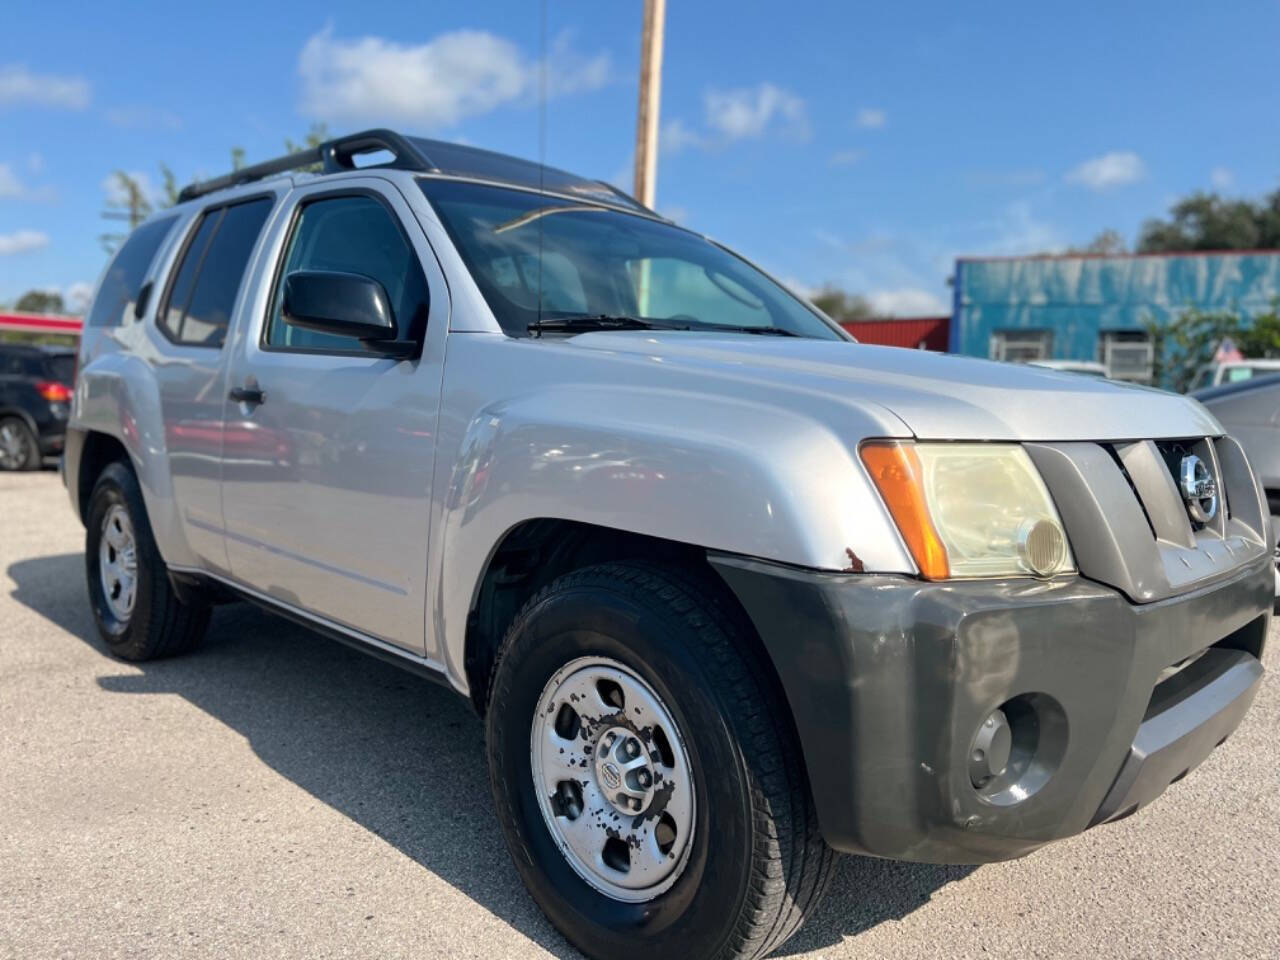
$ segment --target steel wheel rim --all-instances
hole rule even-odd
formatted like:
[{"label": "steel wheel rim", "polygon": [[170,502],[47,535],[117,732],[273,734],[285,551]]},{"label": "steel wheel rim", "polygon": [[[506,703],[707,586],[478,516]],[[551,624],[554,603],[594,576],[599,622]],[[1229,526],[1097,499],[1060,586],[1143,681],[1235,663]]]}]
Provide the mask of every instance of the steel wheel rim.
[{"label": "steel wheel rim", "polygon": [[134,531],[127,509],[119,504],[113,504],[103,518],[99,549],[99,575],[105,603],[114,618],[123,624],[129,620],[136,600],[137,578],[137,551]]},{"label": "steel wheel rim", "polygon": [[0,424],[0,467],[7,469],[17,469],[25,464],[27,453],[23,434],[17,425],[11,421]]},{"label": "steel wheel rim", "polygon": [[538,701],[531,733],[532,783],[547,827],[569,865],[589,886],[616,900],[635,903],[652,900],[670,888],[682,873],[692,849],[696,798],[687,747],[669,709],[649,684],[620,662],[600,656],[572,660],[550,677]]}]

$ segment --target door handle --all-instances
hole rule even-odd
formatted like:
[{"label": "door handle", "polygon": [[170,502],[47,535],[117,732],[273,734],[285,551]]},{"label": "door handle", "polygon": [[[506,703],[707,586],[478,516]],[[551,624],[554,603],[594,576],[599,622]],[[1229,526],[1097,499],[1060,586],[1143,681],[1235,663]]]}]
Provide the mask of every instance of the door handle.
[{"label": "door handle", "polygon": [[265,400],[265,392],[259,388],[246,386],[233,388],[229,391],[229,398],[233,401],[250,405],[261,405]]}]

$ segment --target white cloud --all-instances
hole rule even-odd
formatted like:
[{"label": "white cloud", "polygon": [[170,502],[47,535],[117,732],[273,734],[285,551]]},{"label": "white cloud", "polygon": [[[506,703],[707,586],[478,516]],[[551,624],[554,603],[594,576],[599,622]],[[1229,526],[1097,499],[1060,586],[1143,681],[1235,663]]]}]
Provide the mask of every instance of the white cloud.
[{"label": "white cloud", "polygon": [[681,119],[675,119],[663,125],[660,135],[660,149],[665,152],[675,153],[690,147],[699,148],[708,144],[708,138],[687,126]]},{"label": "white cloud", "polygon": [[673,153],[688,148],[708,149],[722,147],[732,142],[747,139],[758,139],[768,135],[778,135],[804,140],[810,135],[806,103],[802,98],[771,83],[764,82],[755,86],[728,90],[708,90],[703,97],[705,131],[694,129],[678,118],[664,125],[660,140],[663,151]]},{"label": "white cloud", "polygon": [[856,114],[856,126],[865,129],[881,129],[887,124],[887,114],[883,109],[875,108],[861,108]]},{"label": "white cloud", "polygon": [[704,95],[706,125],[728,141],[760,137],[773,128],[802,137],[808,136],[808,126],[806,105],[803,99],[771,83],[762,83],[754,87],[723,91],[711,90]]},{"label": "white cloud", "polygon": [[0,197],[14,197],[22,195],[23,191],[23,187],[17,177],[9,166],[5,164],[0,164]]},{"label": "white cloud", "polygon": [[904,288],[900,289],[873,291],[868,297],[874,311],[878,316],[915,316],[942,315],[950,312],[946,303],[936,294],[920,288]]},{"label": "white cloud", "polygon": [[865,155],[865,151],[860,149],[849,149],[836,152],[829,157],[828,161],[828,165],[832,167],[845,167],[853,165],[860,161]]},{"label": "white cloud", "polygon": [[1066,176],[1067,181],[1081,184],[1093,190],[1102,190],[1134,183],[1146,177],[1146,168],[1141,158],[1133,151],[1113,151],[1084,162],[1069,172]]},{"label": "white cloud", "polygon": [[465,30],[443,33],[420,45],[405,45],[374,36],[351,39],[335,38],[330,27],[310,37],[299,55],[298,71],[302,81],[302,113],[323,121],[360,123],[373,122],[402,123],[427,128],[445,127],[516,101],[539,96],[544,80],[548,97],[600,88],[611,80],[612,66],[607,52],[590,57],[571,51],[569,34],[561,34],[553,44],[543,77],[543,65],[526,57],[511,41],[485,31]]},{"label": "white cloud", "polygon": [[142,106],[112,107],[105,112],[105,118],[112,126],[129,130],[158,130],[175,131],[182,128],[182,120],[176,113],[165,109]]},{"label": "white cloud", "polygon": [[0,106],[13,105],[37,105],[79,110],[87,107],[90,97],[90,86],[83,78],[32,73],[23,65],[15,65],[0,66]]},{"label": "white cloud", "polygon": [[77,282],[69,285],[62,293],[65,306],[68,312],[75,315],[81,315],[88,310],[93,291],[92,284],[85,282]]},{"label": "white cloud", "polygon": [[1234,184],[1234,175],[1232,171],[1225,167],[1220,166],[1213,168],[1210,174],[1210,181],[1213,187],[1218,190],[1229,190]]},{"label": "white cloud", "polygon": [[0,256],[19,254],[42,248],[48,245],[49,239],[47,235],[39,231],[31,230],[20,230],[7,234],[0,234]]},{"label": "white cloud", "polygon": [[30,202],[43,203],[49,203],[57,200],[57,190],[51,185],[42,185],[32,186],[23,181],[15,171],[13,166],[6,164],[0,164],[0,198],[15,198]]},{"label": "white cloud", "polygon": [[823,291],[823,287],[809,284],[792,276],[778,277],[774,276],[788,290],[800,298],[810,301]]}]

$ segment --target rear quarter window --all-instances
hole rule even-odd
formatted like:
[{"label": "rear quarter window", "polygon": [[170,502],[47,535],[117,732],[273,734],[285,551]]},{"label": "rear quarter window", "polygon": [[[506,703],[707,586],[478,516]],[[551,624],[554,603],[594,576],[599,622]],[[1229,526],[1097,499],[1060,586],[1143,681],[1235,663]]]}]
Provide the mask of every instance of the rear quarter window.
[{"label": "rear quarter window", "polygon": [[173,342],[189,346],[221,347],[251,254],[275,201],[272,196],[206,209],[181,260],[157,319],[160,330]]},{"label": "rear quarter window", "polygon": [[86,322],[89,327],[113,327],[121,325],[127,315],[133,308],[148,270],[160,246],[173,227],[176,217],[170,216],[144,224],[132,233],[113,259],[105,272]]}]

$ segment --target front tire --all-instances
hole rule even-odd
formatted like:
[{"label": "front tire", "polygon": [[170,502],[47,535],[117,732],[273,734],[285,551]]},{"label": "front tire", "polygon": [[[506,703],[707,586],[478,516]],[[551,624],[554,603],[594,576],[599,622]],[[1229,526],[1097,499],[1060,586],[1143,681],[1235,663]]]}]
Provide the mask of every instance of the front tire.
[{"label": "front tire", "polygon": [[117,462],[106,466],[93,489],[86,513],[86,575],[90,602],[99,633],[113,655],[129,661],[144,661],[186,652],[194,648],[203,637],[210,615],[210,606],[197,596],[190,604],[180,601],[168,579],[168,572],[155,543],[136,476],[127,465]]},{"label": "front tire", "polygon": [[489,763],[497,813],[517,868],[538,905],[561,932],[588,955],[606,960],[667,956],[699,960],[761,957],[780,946],[821,901],[835,856],[821,838],[793,730],[779,685],[755,649],[749,627],[710,573],[683,572],[641,563],[609,563],[565,575],[538,593],[514,620],[498,656],[486,716]]}]

